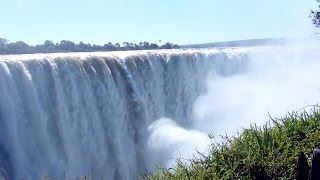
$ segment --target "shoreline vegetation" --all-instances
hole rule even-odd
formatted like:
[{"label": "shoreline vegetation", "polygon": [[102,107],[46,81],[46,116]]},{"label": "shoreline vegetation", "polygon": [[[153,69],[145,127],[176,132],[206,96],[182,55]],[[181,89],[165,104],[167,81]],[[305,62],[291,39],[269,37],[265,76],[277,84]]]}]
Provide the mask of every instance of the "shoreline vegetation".
[{"label": "shoreline vegetation", "polygon": [[22,41],[10,42],[6,39],[0,37],[0,55],[21,54],[49,53],[77,52],[85,52],[108,51],[116,51],[139,50],[144,50],[167,49],[176,49],[180,48],[179,45],[168,42],[162,44],[161,40],[159,40],[159,45],[155,43],[150,43],[145,41],[137,44],[135,43],[123,42],[122,44],[118,43],[112,44],[114,43],[109,42],[103,45],[100,45],[85,43],[81,41],[79,43],[75,43],[71,41],[67,40],[63,40],[59,43],[54,43],[53,41],[47,40],[41,45],[29,45]]},{"label": "shoreline vegetation", "polygon": [[214,143],[214,137],[209,135],[212,141],[208,155],[200,154],[202,158],[194,158],[187,161],[178,159],[175,167],[168,169],[164,166],[160,166],[152,173],[146,173],[142,175],[142,179],[150,179],[154,180],[159,179],[202,179],[200,180],[218,179],[296,179],[298,158],[300,152],[304,153],[307,157],[309,166],[311,165],[311,160],[314,150],[320,146],[320,110],[319,106],[308,106],[296,112],[289,113],[286,117],[278,119],[272,118],[267,123],[260,127],[256,125],[252,125],[233,137],[224,136],[222,143]]}]

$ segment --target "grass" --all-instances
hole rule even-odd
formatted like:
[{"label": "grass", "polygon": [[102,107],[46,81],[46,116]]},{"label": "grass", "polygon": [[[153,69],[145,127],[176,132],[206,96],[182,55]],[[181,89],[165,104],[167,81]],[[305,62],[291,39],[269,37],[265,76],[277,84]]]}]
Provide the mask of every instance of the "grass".
[{"label": "grass", "polygon": [[203,180],[210,179],[295,179],[297,162],[299,152],[303,152],[311,159],[314,149],[320,147],[320,110],[318,106],[314,106],[307,112],[305,108],[301,111],[289,113],[286,117],[279,119],[270,118],[269,122],[260,127],[253,125],[249,128],[244,130],[235,137],[223,137],[224,140],[220,143],[215,143],[211,135],[212,141],[209,154],[205,155],[200,154],[202,158],[197,158],[191,159],[187,162],[177,159],[177,164],[175,168],[169,169],[163,166],[158,167],[156,171],[152,174],[147,173],[142,176],[143,179],[199,179]]}]

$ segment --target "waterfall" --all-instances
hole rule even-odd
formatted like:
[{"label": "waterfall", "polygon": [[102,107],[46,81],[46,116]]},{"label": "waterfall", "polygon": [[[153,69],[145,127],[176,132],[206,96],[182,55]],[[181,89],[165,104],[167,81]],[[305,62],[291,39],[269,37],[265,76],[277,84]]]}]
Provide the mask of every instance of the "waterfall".
[{"label": "waterfall", "polygon": [[[11,56],[0,56],[0,175],[13,178],[38,179],[43,175],[60,178],[64,171],[68,177],[76,177],[93,174],[97,177],[106,177],[110,179],[136,178],[143,172],[152,170],[157,162],[161,162],[161,157],[148,145],[151,131],[157,126],[153,123],[162,118],[168,118],[175,122],[169,122],[186,130],[198,129],[202,130],[194,120],[202,116],[194,112],[200,101],[210,97],[208,79],[220,81],[214,78],[226,79],[244,75],[250,70],[257,54],[261,56],[273,52],[273,57],[286,48],[280,47],[262,47],[256,48],[248,47],[244,48],[182,50],[137,51],[133,52],[42,54]],[[204,120],[198,122],[207,123],[208,117]],[[286,50],[285,55],[291,55]],[[215,104],[224,103],[220,101]]]}]

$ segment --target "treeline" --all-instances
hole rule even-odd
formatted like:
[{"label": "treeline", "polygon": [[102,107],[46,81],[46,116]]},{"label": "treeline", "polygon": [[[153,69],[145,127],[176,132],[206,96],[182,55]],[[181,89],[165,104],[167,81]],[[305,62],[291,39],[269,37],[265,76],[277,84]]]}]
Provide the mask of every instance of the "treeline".
[{"label": "treeline", "polygon": [[47,40],[42,44],[33,46],[21,41],[14,42],[10,42],[4,38],[0,38],[0,55],[13,54],[24,54],[43,53],[47,53],[70,52],[83,52],[106,51],[117,51],[138,50],[142,50],[165,49],[176,49],[180,46],[168,42],[162,45],[160,45],[153,43],[145,42],[141,42],[138,44],[126,42],[122,43],[123,44],[118,43],[112,44],[114,43],[109,42],[103,45],[98,45],[80,42],[77,44],[71,41],[63,40],[59,43],[54,43],[53,41]]}]

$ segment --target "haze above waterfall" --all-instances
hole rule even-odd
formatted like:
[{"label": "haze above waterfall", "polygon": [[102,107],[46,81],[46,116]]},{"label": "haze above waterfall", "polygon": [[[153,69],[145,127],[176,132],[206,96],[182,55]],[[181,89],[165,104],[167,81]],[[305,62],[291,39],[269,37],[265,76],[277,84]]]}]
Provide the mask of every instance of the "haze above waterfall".
[{"label": "haze above waterfall", "polygon": [[251,123],[263,124],[268,120],[268,113],[272,116],[283,116],[289,111],[298,109],[308,104],[317,104],[320,98],[319,92],[320,82],[317,78],[320,74],[318,70],[320,53],[317,40],[293,45],[230,48],[220,49],[193,49],[123,52],[93,53],[43,54],[0,56],[0,126],[2,127],[0,143],[0,174],[31,179],[47,174],[52,177],[58,177],[61,172],[66,172],[67,176],[73,177],[89,174],[92,168],[97,176],[105,176],[109,179],[132,178],[147,170],[152,170],[157,162],[172,166],[175,158],[189,158],[198,150],[204,153],[210,141],[206,134],[211,133],[217,137],[225,132],[232,134]]}]

